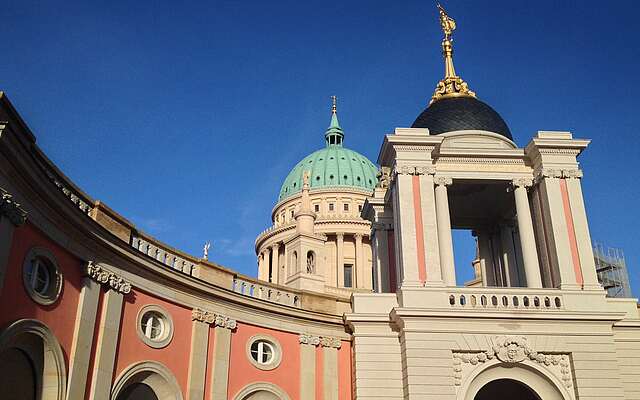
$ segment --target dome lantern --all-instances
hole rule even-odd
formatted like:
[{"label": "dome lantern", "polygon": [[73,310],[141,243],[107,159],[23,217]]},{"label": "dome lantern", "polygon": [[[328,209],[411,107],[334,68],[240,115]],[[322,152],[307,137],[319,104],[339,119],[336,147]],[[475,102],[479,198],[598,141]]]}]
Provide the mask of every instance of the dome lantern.
[{"label": "dome lantern", "polygon": [[344,133],[339,123],[337,115],[337,96],[331,96],[332,100],[332,114],[330,124],[325,133],[326,146],[342,146],[344,139]]}]

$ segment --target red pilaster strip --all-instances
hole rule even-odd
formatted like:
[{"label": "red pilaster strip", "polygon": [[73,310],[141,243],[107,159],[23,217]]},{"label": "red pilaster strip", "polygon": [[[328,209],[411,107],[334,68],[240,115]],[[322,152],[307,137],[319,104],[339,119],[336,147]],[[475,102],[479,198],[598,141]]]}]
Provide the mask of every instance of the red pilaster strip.
[{"label": "red pilaster strip", "polygon": [[576,237],[570,203],[565,179],[560,179],[560,185],[563,203],[565,218],[569,237],[570,247],[576,279],[576,283],[581,286],[583,285],[583,277],[581,269]]},{"label": "red pilaster strip", "polygon": [[421,203],[420,186],[419,175],[412,175],[413,200],[414,206],[417,253],[418,271],[418,275],[420,282],[425,283],[426,281],[426,264],[425,259],[424,236]]}]

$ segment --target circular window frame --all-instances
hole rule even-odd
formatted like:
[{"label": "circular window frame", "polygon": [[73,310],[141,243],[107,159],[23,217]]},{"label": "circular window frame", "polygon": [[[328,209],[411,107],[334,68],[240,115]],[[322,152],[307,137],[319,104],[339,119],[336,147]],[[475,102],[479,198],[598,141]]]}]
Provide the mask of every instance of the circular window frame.
[{"label": "circular window frame", "polygon": [[[64,280],[59,268],[57,261],[53,253],[48,249],[40,247],[32,247],[27,253],[23,261],[22,272],[22,282],[26,292],[33,301],[41,305],[47,306],[55,303],[59,299],[62,292],[63,284]],[[36,258],[44,258],[48,264],[44,266],[48,269],[50,283],[45,295],[34,290],[27,278],[27,269],[31,267],[31,263]]]},{"label": "circular window frame", "polygon": [[[278,367],[282,360],[282,349],[280,343],[273,337],[269,335],[263,334],[253,335],[247,342],[246,347],[246,356],[253,366],[259,369],[267,371],[272,370]],[[253,357],[251,353],[251,348],[253,344],[258,341],[264,341],[270,344],[274,351],[273,357],[271,362],[267,364],[262,364],[257,362]]]},{"label": "circular window frame", "polygon": [[[150,304],[151,305],[146,305],[139,310],[136,319],[136,332],[141,341],[150,347],[157,349],[167,347],[172,340],[174,332],[174,325],[170,313],[162,307],[158,305]],[[149,312],[154,312],[160,315],[163,319],[165,331],[162,338],[157,340],[151,339],[146,336],[142,329],[142,317]]]}]

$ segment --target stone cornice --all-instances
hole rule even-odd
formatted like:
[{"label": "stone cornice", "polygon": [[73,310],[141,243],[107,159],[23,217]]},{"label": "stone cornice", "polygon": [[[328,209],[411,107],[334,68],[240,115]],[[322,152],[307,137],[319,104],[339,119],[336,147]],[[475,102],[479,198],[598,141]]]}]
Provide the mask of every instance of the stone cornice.
[{"label": "stone cornice", "polygon": [[86,268],[87,276],[107,288],[123,294],[127,294],[131,292],[131,283],[120,276],[99,266],[89,261]]},{"label": "stone cornice", "polygon": [[192,309],[192,321],[198,321],[203,322],[213,326],[218,327],[234,330],[237,326],[237,322],[236,320],[224,315],[214,313],[214,312],[197,308]]},{"label": "stone cornice", "polygon": [[339,349],[341,346],[341,341],[339,338],[331,337],[317,336],[305,333],[299,335],[299,342],[300,344],[333,348]]},{"label": "stone cornice", "polygon": [[13,225],[18,226],[22,225],[26,222],[27,212],[22,208],[20,204],[13,199],[12,195],[3,189],[0,188],[0,214],[7,217]]}]

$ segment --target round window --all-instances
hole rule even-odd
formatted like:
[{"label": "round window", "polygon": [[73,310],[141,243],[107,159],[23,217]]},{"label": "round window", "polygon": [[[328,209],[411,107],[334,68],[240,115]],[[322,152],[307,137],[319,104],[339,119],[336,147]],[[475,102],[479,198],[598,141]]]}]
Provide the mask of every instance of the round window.
[{"label": "round window", "polygon": [[168,312],[156,305],[148,305],[139,310],[137,321],[137,332],[142,341],[151,347],[160,348],[167,346],[171,340],[173,335],[173,324]]},{"label": "round window", "polygon": [[23,265],[23,283],[27,292],[34,301],[43,305],[48,305],[53,303],[59,298],[62,288],[62,277],[59,271],[53,254],[47,250],[42,248],[33,248],[28,253]]},{"label": "round window", "polygon": [[267,365],[273,362],[274,354],[274,349],[272,344],[266,341],[262,340],[256,340],[251,346],[251,356],[258,364]]},{"label": "round window", "polygon": [[247,355],[251,363],[256,367],[263,370],[270,370],[275,368],[280,364],[282,352],[279,344],[273,337],[266,335],[256,335],[249,339],[247,343]]}]

